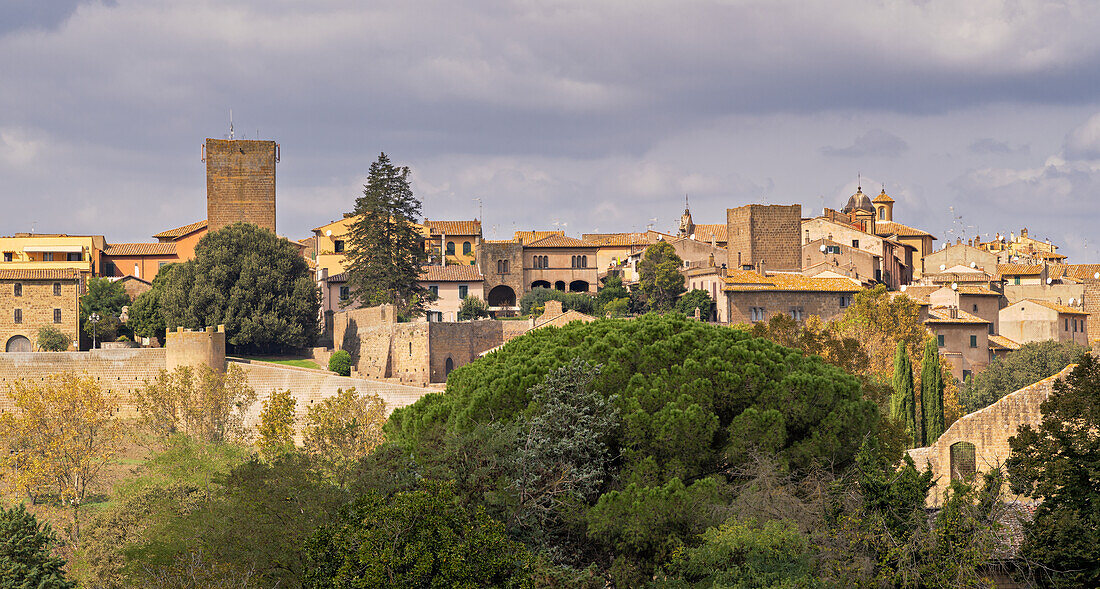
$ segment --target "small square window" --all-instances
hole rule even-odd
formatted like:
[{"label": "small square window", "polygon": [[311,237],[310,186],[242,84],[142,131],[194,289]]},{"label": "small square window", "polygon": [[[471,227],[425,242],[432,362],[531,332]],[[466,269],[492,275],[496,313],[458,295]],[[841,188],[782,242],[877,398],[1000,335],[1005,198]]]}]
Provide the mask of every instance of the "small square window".
[{"label": "small square window", "polygon": [[345,244],[344,240],[335,240],[334,245],[334,249],[335,253],[343,253],[345,250]]},{"label": "small square window", "polygon": [[56,281],[53,285],[53,292],[54,296],[61,296],[62,294],[62,288],[61,283],[57,282]]},{"label": "small square window", "polygon": [[62,321],[62,309],[53,309],[53,320],[55,324],[60,324]]},{"label": "small square window", "polygon": [[350,288],[347,286],[339,286],[339,297],[341,301],[347,301],[350,297]]},{"label": "small square window", "polygon": [[978,346],[977,341],[979,336],[975,335],[970,335],[970,347],[973,348],[977,348]]},{"label": "small square window", "polygon": [[858,249],[859,247],[859,240],[852,240],[852,247]]},{"label": "small square window", "polygon": [[941,334],[937,336],[937,344],[940,348],[945,346],[945,336]]},{"label": "small square window", "polygon": [[71,252],[67,254],[67,261],[83,261],[83,254],[80,252]]},{"label": "small square window", "polygon": [[15,283],[14,286],[14,296],[18,297],[22,296],[23,291],[22,284],[20,283]]},{"label": "small square window", "polygon": [[23,318],[22,309],[14,309],[14,323],[18,324],[22,324]]},{"label": "small square window", "polygon": [[4,261],[7,262],[12,262],[13,260],[13,253],[11,252],[6,252],[2,255],[4,255]]},{"label": "small square window", "polygon": [[468,294],[468,285],[459,285],[459,298],[463,300],[467,298]]},{"label": "small square window", "polygon": [[438,298],[439,294],[438,293],[438,288],[440,288],[436,285],[430,285],[428,288],[433,298]]}]

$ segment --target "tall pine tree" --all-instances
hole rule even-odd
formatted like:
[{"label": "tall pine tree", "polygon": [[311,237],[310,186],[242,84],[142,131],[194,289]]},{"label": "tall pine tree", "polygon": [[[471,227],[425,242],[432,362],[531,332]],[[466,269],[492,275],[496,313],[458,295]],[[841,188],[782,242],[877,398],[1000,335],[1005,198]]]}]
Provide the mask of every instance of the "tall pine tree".
[{"label": "tall pine tree", "polygon": [[904,341],[898,341],[894,362],[893,386],[894,392],[891,398],[891,416],[894,420],[903,422],[912,443],[919,442],[918,436],[919,432],[916,420],[916,405],[912,367]]},{"label": "tall pine tree", "polygon": [[426,256],[419,228],[416,224],[421,212],[421,203],[414,197],[409,182],[410,168],[394,166],[383,152],[370,167],[368,180],[361,197],[357,198],[352,214],[356,219],[349,227],[347,279],[351,292],[348,300],[367,305],[393,304],[402,314],[420,314],[429,292],[417,283]]},{"label": "tall pine tree", "polygon": [[926,446],[936,441],[945,429],[944,406],[943,394],[944,390],[937,343],[935,339],[928,339],[926,343],[922,363],[922,445]]}]

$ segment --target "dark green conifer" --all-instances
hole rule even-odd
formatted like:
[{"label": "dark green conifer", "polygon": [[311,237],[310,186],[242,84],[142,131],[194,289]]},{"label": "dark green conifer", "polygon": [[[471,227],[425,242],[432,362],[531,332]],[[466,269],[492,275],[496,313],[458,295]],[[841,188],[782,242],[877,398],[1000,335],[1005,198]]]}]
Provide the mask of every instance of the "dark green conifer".
[{"label": "dark green conifer", "polygon": [[922,445],[926,446],[934,442],[943,433],[945,426],[943,393],[944,387],[941,372],[937,341],[929,338],[926,343],[922,365]]},{"label": "dark green conifer", "polygon": [[916,400],[914,394],[914,385],[912,368],[904,341],[899,341],[895,355],[893,381],[894,394],[891,399],[891,416],[894,420],[903,422],[912,443],[919,442],[918,436],[919,432],[916,419]]}]

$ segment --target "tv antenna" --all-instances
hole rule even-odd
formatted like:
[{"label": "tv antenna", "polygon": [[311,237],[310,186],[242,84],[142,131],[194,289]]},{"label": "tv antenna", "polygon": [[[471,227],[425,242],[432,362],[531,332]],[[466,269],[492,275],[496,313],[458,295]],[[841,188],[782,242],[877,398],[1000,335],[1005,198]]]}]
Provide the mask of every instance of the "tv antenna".
[{"label": "tv antenna", "polygon": [[232,110],[230,107],[229,114],[229,121],[230,125],[229,134],[229,139],[232,140],[234,139],[234,128]]},{"label": "tv antenna", "polygon": [[476,198],[471,199],[477,202],[479,206],[479,215],[478,219],[479,221],[483,221],[482,199],[480,197]]}]

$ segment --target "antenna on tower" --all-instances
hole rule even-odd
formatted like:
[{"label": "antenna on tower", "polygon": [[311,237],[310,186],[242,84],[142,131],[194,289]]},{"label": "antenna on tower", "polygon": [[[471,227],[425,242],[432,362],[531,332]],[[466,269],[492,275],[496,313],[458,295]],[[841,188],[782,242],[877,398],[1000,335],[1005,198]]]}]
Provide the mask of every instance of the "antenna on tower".
[{"label": "antenna on tower", "polygon": [[857,171],[857,192],[861,192],[861,182],[862,184],[861,177],[861,173]]},{"label": "antenna on tower", "polygon": [[230,129],[229,136],[230,140],[234,140],[234,130],[232,110],[230,107],[229,114]]}]

